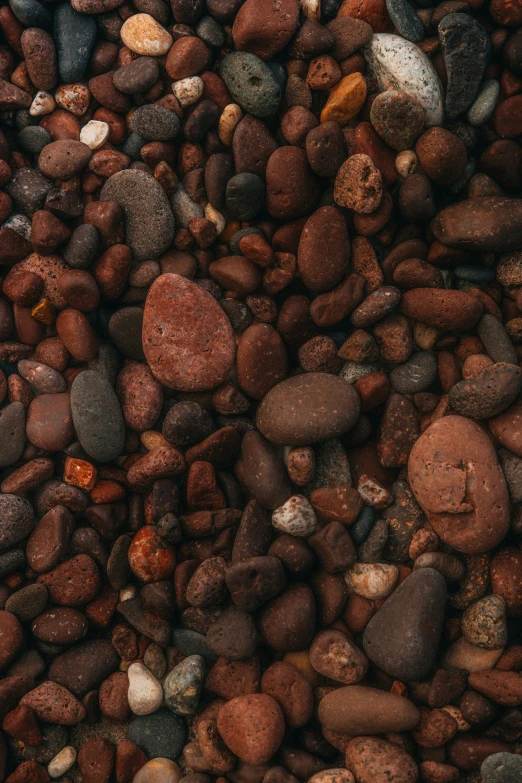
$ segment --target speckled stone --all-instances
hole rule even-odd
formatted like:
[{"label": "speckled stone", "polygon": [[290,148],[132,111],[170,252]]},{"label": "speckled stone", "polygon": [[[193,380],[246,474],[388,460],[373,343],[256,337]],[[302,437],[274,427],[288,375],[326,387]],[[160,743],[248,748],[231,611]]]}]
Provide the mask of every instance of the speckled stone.
[{"label": "speckled stone", "polygon": [[485,783],[518,783],[522,778],[522,756],[518,754],[505,752],[499,752],[491,755],[483,761],[480,770],[480,775]]},{"label": "speckled stone", "polygon": [[8,494],[2,494],[0,497],[0,517],[2,521],[2,525],[0,531],[0,549],[6,548],[28,536],[35,524],[34,513],[31,504],[26,500],[16,495]]},{"label": "speckled stone", "polygon": [[492,114],[496,106],[500,90],[499,82],[493,79],[490,79],[483,82],[476,97],[468,111],[467,118],[471,125],[476,126],[482,125],[488,121]]},{"label": "speckled stone", "polygon": [[225,57],[220,63],[220,73],[234,101],[240,105],[244,110],[257,117],[266,117],[274,114],[278,108],[281,97],[281,88],[270,67],[255,55],[247,52],[233,52]]},{"label": "speckled stone", "polygon": [[119,401],[107,378],[100,373],[92,370],[87,370],[79,374],[74,381],[71,390],[71,407],[74,426],[79,440],[82,446],[89,455],[100,462],[108,462],[120,455],[123,449],[125,433],[124,421]]},{"label": "speckled stone", "polygon": [[411,394],[424,391],[432,384],[437,375],[437,359],[435,355],[428,352],[423,351],[415,354],[405,363],[394,368],[390,374],[390,379],[393,389],[402,394]]},{"label": "speckled stone", "polygon": [[393,89],[411,93],[421,104],[424,108],[426,113],[426,125],[441,125],[443,114],[443,106],[442,89],[439,78],[429,58],[413,43],[399,36],[385,33],[379,33],[374,35],[370,42],[364,48],[364,53],[373,74],[376,78],[382,90]]},{"label": "speckled stone", "polygon": [[203,657],[199,655],[190,655],[171,670],[165,679],[163,684],[166,706],[177,715],[193,715],[197,710],[205,672],[205,663]]},{"label": "speckled stone", "polygon": [[386,0],[386,7],[388,14],[396,29],[401,36],[407,40],[414,42],[418,42],[422,40],[425,34],[423,26],[412,5],[406,0]]},{"label": "speckled stone", "polygon": [[174,761],[180,754],[186,740],[186,727],[183,719],[174,714],[169,710],[164,708],[146,716],[138,716],[131,720],[129,727],[129,739],[139,745],[150,758],[166,758]]},{"label": "speckled stone", "polygon": [[445,16],[438,25],[438,32],[448,79],[446,88],[445,103],[445,110],[448,118],[454,118],[467,110],[475,99],[485,70],[489,61],[490,49],[489,37],[483,27],[469,14],[459,13],[452,13]]}]

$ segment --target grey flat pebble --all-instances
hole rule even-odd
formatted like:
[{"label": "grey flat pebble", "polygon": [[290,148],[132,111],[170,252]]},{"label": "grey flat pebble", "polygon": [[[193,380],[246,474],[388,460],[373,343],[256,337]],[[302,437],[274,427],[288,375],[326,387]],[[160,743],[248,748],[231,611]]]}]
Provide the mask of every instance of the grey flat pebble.
[{"label": "grey flat pebble", "polygon": [[418,392],[425,391],[434,381],[437,375],[437,358],[431,353],[423,351],[415,354],[405,363],[394,368],[390,374],[390,381],[393,389],[402,394],[412,394]]},{"label": "grey flat pebble", "polygon": [[415,42],[421,41],[424,37],[425,33],[423,25],[412,6],[407,0],[386,0],[386,7],[391,20],[399,34],[404,38],[410,41]]},{"label": "grey flat pebble", "polygon": [[195,631],[188,629],[174,629],[172,637],[172,645],[183,655],[187,656],[196,655],[200,655],[207,663],[212,664],[216,659],[216,655],[209,649],[204,635]]},{"label": "grey flat pebble", "polygon": [[20,402],[14,402],[5,406],[0,412],[0,467],[5,467],[13,464],[19,460],[23,453],[25,445],[25,406]]},{"label": "grey flat pebble", "polygon": [[4,554],[0,555],[0,578],[15,571],[23,568],[25,563],[25,552],[21,549],[14,549]]},{"label": "grey flat pebble", "polygon": [[522,756],[518,754],[505,752],[501,752],[489,756],[483,762],[480,769],[480,774],[483,779],[484,783],[519,783],[522,779]]},{"label": "grey flat pebble", "polygon": [[145,56],[136,59],[118,69],[114,74],[113,79],[113,84],[120,92],[131,95],[138,93],[145,92],[153,86],[159,77],[159,67],[156,58]]},{"label": "grey flat pebble", "polygon": [[170,710],[162,708],[149,715],[132,718],[130,723],[128,735],[130,740],[140,746],[149,758],[167,758],[173,760],[179,756],[185,743],[186,735],[186,727],[183,719],[173,714]]},{"label": "grey flat pebble", "polygon": [[143,106],[139,106],[133,113],[130,122],[131,130],[144,138],[148,141],[168,141],[174,139],[179,132],[180,124],[179,120],[175,113],[158,104],[148,104]]},{"label": "grey flat pebble", "polygon": [[363,506],[363,507],[357,519],[349,529],[350,536],[356,546],[360,545],[368,536],[373,526],[375,519],[375,512],[373,508],[369,506]]},{"label": "grey flat pebble", "polygon": [[223,58],[220,65],[220,73],[234,101],[240,105],[244,110],[257,117],[266,117],[272,115],[277,111],[281,98],[281,87],[269,66],[258,57],[250,53],[236,51]]},{"label": "grey flat pebble", "polygon": [[122,207],[125,218],[125,233],[126,241],[136,260],[144,260],[159,256],[169,247],[174,236],[175,228],[174,217],[165,192],[151,174],[135,169],[128,169],[116,173],[107,180],[101,191],[100,201],[114,200]]},{"label": "grey flat pebble", "polygon": [[60,393],[66,391],[67,385],[63,376],[55,370],[47,365],[33,360],[20,360],[18,364],[19,373],[23,378],[29,382],[33,390],[37,394],[47,394]]},{"label": "grey flat pebble", "polygon": [[477,328],[478,334],[488,354],[495,363],[502,362],[518,365],[518,360],[516,352],[512,342],[504,327],[500,321],[492,315],[486,314],[482,316]]},{"label": "grey flat pebble", "polygon": [[438,31],[440,41],[448,78],[445,99],[445,110],[448,118],[453,118],[468,110],[475,100],[485,70],[489,62],[490,50],[489,38],[483,27],[469,14],[453,13],[445,16],[439,24]]},{"label": "grey flat pebble", "polygon": [[97,230],[94,226],[87,224],[83,224],[75,228],[63,252],[63,257],[71,267],[79,269],[86,269],[91,265],[95,258],[98,250],[99,242],[99,238]]},{"label": "grey flat pebble", "polygon": [[176,714],[184,716],[193,715],[197,711],[205,672],[205,663],[203,657],[199,655],[190,655],[171,670],[163,682],[163,686],[166,706]]},{"label": "grey flat pebble", "polygon": [[9,4],[14,15],[25,27],[30,28],[35,27],[42,28],[46,30],[50,29],[52,25],[53,15],[49,8],[36,0],[10,0]]},{"label": "grey flat pebble", "polygon": [[26,622],[31,620],[44,611],[48,601],[48,591],[46,585],[35,583],[23,587],[8,598],[6,602],[5,609],[16,615],[21,621]]},{"label": "grey flat pebble", "polygon": [[497,103],[500,90],[499,82],[492,79],[484,81],[480,88],[477,96],[468,111],[467,118],[471,125],[476,126],[482,125],[488,121],[493,113]]},{"label": "grey flat pebble", "polygon": [[57,53],[59,75],[62,82],[67,83],[73,83],[78,81],[84,76],[93,49],[95,44],[97,31],[95,18],[91,15],[79,13],[66,1],[55,9],[53,35]]},{"label": "grey flat pebble", "polygon": [[47,195],[53,188],[53,183],[38,171],[34,169],[26,168],[22,168],[15,172],[5,189],[15,202],[20,210],[31,218],[35,211],[43,208]]},{"label": "grey flat pebble", "polygon": [[52,142],[52,138],[48,132],[43,128],[39,126],[27,126],[20,131],[17,137],[18,144],[26,152],[33,154],[39,154],[44,147]]},{"label": "grey flat pebble", "polygon": [[109,320],[108,329],[112,340],[118,349],[125,357],[141,361],[144,359],[142,340],[143,309],[139,307],[123,307],[114,313]]},{"label": "grey flat pebble", "polygon": [[204,16],[198,23],[196,29],[197,36],[209,46],[216,47],[221,47],[225,42],[225,34],[221,25],[211,16]]},{"label": "grey flat pebble", "polygon": [[265,185],[261,177],[251,173],[245,172],[231,177],[227,184],[226,191],[226,207],[227,211],[232,218],[243,221],[250,220],[254,218],[263,208],[265,204]]},{"label": "grey flat pebble", "polygon": [[80,443],[87,453],[94,459],[101,462],[110,462],[122,453],[124,442],[125,430],[123,417],[118,399],[112,387],[106,377],[95,371],[87,370],[80,373],[75,379],[71,388],[71,409],[74,426]]},{"label": "grey flat pebble", "polygon": [[0,495],[0,518],[2,522],[0,529],[0,550],[17,543],[28,536],[32,530],[35,524],[34,512],[30,503],[26,500],[16,495],[8,494]]},{"label": "grey flat pebble", "polygon": [[495,281],[496,275],[495,270],[486,267],[469,265],[460,265],[455,267],[453,271],[458,278],[475,283],[483,283]]}]

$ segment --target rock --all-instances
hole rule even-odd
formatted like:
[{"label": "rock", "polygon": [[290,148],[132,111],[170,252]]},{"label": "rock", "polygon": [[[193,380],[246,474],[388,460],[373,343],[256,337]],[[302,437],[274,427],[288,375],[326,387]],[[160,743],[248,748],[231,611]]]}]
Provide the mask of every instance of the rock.
[{"label": "rock", "polygon": [[506,604],[507,613],[508,617],[522,617],[522,599],[520,590],[522,583],[522,553],[517,549],[507,547],[495,554],[491,562],[491,577],[492,589],[495,594],[502,597]]},{"label": "rock", "polygon": [[71,388],[71,407],[74,426],[79,440],[82,446],[89,455],[100,462],[110,462],[122,453],[124,442],[124,421],[119,402],[113,389],[106,377],[96,371],[88,370],[82,372],[76,377]]},{"label": "rock", "polygon": [[38,166],[42,173],[53,179],[69,179],[77,174],[86,167],[91,157],[92,153],[88,146],[79,141],[68,139],[62,139],[51,143],[44,147],[38,158]]},{"label": "rock", "polygon": [[318,373],[308,373],[281,382],[266,395],[258,409],[256,420],[260,431],[269,440],[277,445],[306,445],[337,437],[351,429],[356,422],[359,414],[359,400],[353,388],[340,378],[328,374]]},{"label": "rock", "polygon": [[354,565],[345,573],[345,581],[354,593],[370,600],[386,598],[393,590],[397,581],[399,573],[397,567],[392,565],[377,563],[365,563],[361,562]]},{"label": "rock", "polygon": [[336,176],[334,188],[334,198],[336,203],[343,207],[352,209],[359,214],[366,214],[374,212],[380,205],[383,193],[382,175],[369,156],[364,154],[356,154],[348,158],[341,166]]},{"label": "rock", "polygon": [[377,33],[365,47],[364,52],[371,71],[378,81],[381,90],[393,89],[409,93],[424,107],[427,126],[440,125],[443,117],[443,108],[442,89],[439,78],[430,60],[415,44],[398,36],[385,33]]},{"label": "rock", "polygon": [[417,141],[415,148],[421,167],[427,176],[435,183],[441,185],[453,184],[458,181],[464,176],[467,160],[466,149],[463,142],[454,134],[441,127],[433,127],[424,131]]},{"label": "rock", "polygon": [[237,379],[239,386],[244,393],[257,400],[261,400],[270,390],[287,375],[288,361],[286,349],[277,330],[268,324],[262,323],[257,323],[248,327],[242,334],[238,344],[236,360],[236,367]]},{"label": "rock", "polygon": [[32,99],[30,94],[10,82],[0,78],[0,110],[15,110],[29,107],[32,103]]},{"label": "rock", "polygon": [[57,54],[59,75],[62,82],[70,84],[80,81],[84,75],[96,40],[96,26],[95,19],[91,16],[79,13],[68,3],[62,3],[55,10],[53,20],[54,24],[53,33]]},{"label": "rock", "polygon": [[0,669],[4,669],[12,660],[15,657],[21,646],[23,641],[23,634],[22,627],[18,619],[13,613],[4,610],[0,610],[0,621],[2,630],[0,636]]},{"label": "rock", "polygon": [[265,202],[265,186],[263,180],[258,175],[246,172],[233,175],[228,181],[226,188],[226,208],[231,217],[238,220],[252,220],[263,209]]},{"label": "rock", "polygon": [[4,549],[17,543],[28,536],[34,527],[35,523],[33,508],[27,500],[16,495],[8,494],[0,494],[0,516],[2,520],[2,526],[0,532],[0,549]]},{"label": "rock", "polygon": [[317,521],[314,511],[308,500],[303,495],[293,495],[281,506],[273,511],[272,518],[272,523],[275,528],[290,535],[301,537],[307,537],[316,531]]},{"label": "rock", "polygon": [[145,92],[153,86],[159,77],[159,67],[157,61],[152,57],[147,57],[143,56],[136,59],[118,69],[115,73],[113,79],[114,86],[121,92],[131,95],[137,93]]},{"label": "rock", "polygon": [[47,770],[52,779],[61,777],[66,774],[76,761],[77,755],[75,748],[69,745],[63,748],[52,758],[47,767]]},{"label": "rock", "polygon": [[152,428],[159,417],[162,408],[163,396],[160,384],[156,380],[146,365],[136,362],[130,362],[118,375],[116,386],[116,392],[121,405],[122,411],[126,424],[138,432],[143,432]]},{"label": "rock", "polygon": [[308,585],[301,583],[294,583],[283,592],[265,605],[258,616],[258,627],[269,646],[276,650],[285,651],[299,650],[307,647],[315,631],[316,614],[315,599],[312,591]]},{"label": "rock", "polygon": [[127,18],[121,28],[120,33],[122,43],[138,55],[149,56],[160,56],[168,53],[172,45],[172,37],[152,16],[146,13],[138,13]]},{"label": "rock", "polygon": [[97,593],[100,585],[100,575],[95,562],[89,555],[79,554],[65,561],[57,566],[51,571],[41,575],[37,582],[43,584],[48,588],[50,600],[61,606],[79,606],[90,602]]},{"label": "rock", "polygon": [[466,609],[462,618],[462,632],[469,643],[485,649],[503,649],[507,642],[506,605],[504,599],[497,595],[490,595],[477,601]]},{"label": "rock", "polygon": [[178,783],[182,777],[182,772],[175,762],[165,758],[156,758],[149,761],[145,764],[141,768],[133,778],[132,783]]},{"label": "rock", "polygon": [[281,97],[281,89],[272,71],[260,58],[253,54],[245,52],[233,52],[222,59],[220,65],[220,73],[234,101],[238,104],[247,112],[257,117],[266,117],[274,114],[277,110]]},{"label": "rock", "polygon": [[441,330],[456,331],[465,331],[475,327],[482,314],[482,306],[479,300],[464,291],[446,289],[416,288],[403,293],[400,304],[400,310],[404,315]]},{"label": "rock", "polygon": [[264,60],[270,60],[273,56],[287,45],[298,27],[299,13],[298,0],[246,0],[235,17],[232,29],[232,36],[237,50],[249,52]]},{"label": "rock", "polygon": [[[232,368],[235,351],[232,329],[229,320],[211,295],[191,281],[178,275],[166,274],[158,277],[149,290],[145,306],[143,325],[143,345],[146,358],[153,373],[158,380],[171,388],[187,391],[196,391],[213,388],[223,382]],[[178,305],[173,308],[173,300]]]},{"label": "rock", "polygon": [[126,242],[131,249],[136,260],[144,260],[161,255],[171,244],[174,234],[174,219],[170,205],[163,189],[150,174],[136,169],[127,169],[114,174],[105,182],[100,195],[100,201],[114,201],[120,205],[124,212]]},{"label": "rock", "polygon": [[[443,541],[459,551],[471,554],[486,552],[496,546],[506,535],[509,522],[509,502],[506,484],[493,447],[490,440],[474,422],[459,416],[447,416],[431,425],[421,436],[413,448],[409,458],[408,473],[411,488],[433,527]],[[466,457],[463,463],[462,450],[465,443]]]},{"label": "rock", "polygon": [[349,735],[381,734],[388,732],[396,732],[409,731],[417,725],[420,717],[419,711],[411,701],[396,694],[385,691],[358,685],[352,685],[336,689],[325,696],[319,703],[318,715],[321,725],[331,731]]},{"label": "rock", "polygon": [[37,170],[28,168],[22,168],[14,172],[14,173],[6,187],[6,191],[13,199],[23,213],[30,217],[38,210],[43,208],[46,197],[53,187],[53,183]]},{"label": "rock", "polygon": [[522,242],[522,205],[520,200],[497,196],[488,196],[465,200],[441,210],[432,223],[432,231],[440,242],[454,248],[476,252],[506,252],[519,249]]},{"label": "rock", "polygon": [[321,123],[328,122],[334,122],[345,125],[359,113],[366,99],[367,93],[367,87],[366,82],[361,73],[355,72],[346,76],[333,86],[329,93],[328,98],[320,114]]},{"label": "rock", "polygon": [[[444,616],[446,597],[446,589],[445,580],[439,572],[429,568],[422,568],[407,577],[370,620],[364,632],[363,643],[365,652],[378,667],[394,678],[404,681],[419,680],[423,679],[433,667],[436,660]],[[404,612],[404,605],[408,605],[408,612]]]},{"label": "rock", "polygon": [[226,584],[234,603],[242,609],[251,612],[256,610],[264,603],[272,598],[282,591],[286,584],[286,576],[280,561],[277,557],[267,556],[255,556],[232,563],[226,570]]},{"label": "rock", "polygon": [[467,118],[470,124],[474,126],[480,126],[485,124],[490,118],[494,110],[497,103],[500,90],[500,85],[495,79],[488,79],[483,81],[474,100],[467,113]]},{"label": "rock", "polygon": [[471,15],[464,13],[448,13],[441,21],[438,26],[438,34],[447,75],[447,80],[445,100],[445,110],[448,118],[452,119],[469,109],[475,99],[489,60],[490,52],[490,43],[488,35],[482,26]]},{"label": "rock", "polygon": [[128,702],[133,714],[142,716],[148,715],[158,710],[162,703],[163,699],[163,690],[160,684],[147,667],[138,662],[131,664],[128,670],[129,687],[128,688]]},{"label": "rock", "polygon": [[197,710],[202,689],[205,670],[205,662],[201,655],[190,655],[170,671],[165,679],[163,684],[166,706],[176,714],[186,716],[193,715]]},{"label": "rock", "polygon": [[392,780],[396,783],[416,783],[418,771],[417,765],[408,753],[397,745],[375,737],[360,737],[350,741],[346,749],[346,766],[354,775],[358,783],[387,783]]},{"label": "rock", "polygon": [[80,698],[90,691],[98,687],[118,666],[118,656],[109,640],[98,639],[84,642],[73,647],[55,658],[49,670],[49,679],[66,688]]},{"label": "rock", "polygon": [[497,363],[481,370],[471,378],[455,384],[450,391],[449,398],[452,410],[461,415],[477,419],[484,419],[499,415],[514,401],[522,387],[522,373],[519,367],[512,364]]},{"label": "rock", "polygon": [[29,78],[36,88],[40,90],[51,90],[56,86],[58,74],[57,72],[56,51],[53,39],[49,33],[44,30],[35,27],[25,30],[22,34],[20,41]]},{"label": "rock", "polygon": [[[70,644],[78,641],[86,634],[88,627],[88,623],[84,615],[77,610],[66,607],[57,607],[41,614],[35,619],[31,626],[32,633],[39,640],[52,644]],[[42,585],[36,585],[42,587]]]},{"label": "rock", "polygon": [[339,631],[327,630],[316,635],[310,647],[310,663],[315,670],[329,679],[348,685],[355,684],[364,678],[368,667],[368,661],[366,657],[356,645],[349,640],[347,636]]},{"label": "rock", "polygon": [[58,684],[50,681],[46,681],[22,697],[20,703],[28,706],[35,712],[37,717],[46,722],[67,726],[71,726],[80,722],[85,718],[86,712],[84,707],[70,691]]},{"label": "rock", "polygon": [[522,773],[522,760],[521,756],[515,753],[501,752],[488,756],[483,762],[480,768],[480,774],[483,779],[484,783],[517,783]]},{"label": "rock", "polygon": [[302,673],[294,666],[284,661],[276,661],[270,665],[263,675],[261,682],[261,690],[277,701],[284,715],[287,725],[293,728],[304,726],[312,716],[313,708],[313,693],[310,683]]},{"label": "rock", "polygon": [[[0,412],[0,466],[5,467],[13,464],[19,460],[23,453],[25,445],[25,408],[22,402],[12,402],[4,407]],[[2,546],[1,542],[2,537],[0,534],[0,549]]]},{"label": "rock", "polygon": [[396,150],[404,150],[411,149],[424,126],[425,115],[423,105],[409,93],[391,89],[377,95],[372,104],[370,112],[371,124],[386,144]]},{"label": "rock", "polygon": [[503,362],[516,365],[518,364],[516,353],[512,342],[501,322],[494,316],[486,313],[482,317],[477,327],[478,334],[488,354],[494,362]]},{"label": "rock", "polygon": [[175,715],[167,709],[161,709],[150,715],[141,717],[136,717],[129,723],[129,739],[142,748],[148,756],[155,758],[159,757],[173,760],[178,757],[185,743],[186,733],[185,725],[182,719]]},{"label": "rock", "polygon": [[[326,206],[319,209],[307,220],[299,241],[298,258],[298,265],[302,280],[309,289],[320,291],[329,290],[339,282],[343,276],[349,263],[350,245],[345,219],[338,210],[333,207]],[[318,266],[317,259],[323,254],[324,263]],[[324,225],[329,225],[329,231],[325,234]]]},{"label": "rock", "polygon": [[231,699],[219,711],[217,722],[218,731],[225,743],[240,760],[248,764],[265,764],[270,760],[279,747],[283,738],[285,727],[284,716],[277,702],[271,697],[266,694],[252,694]]},{"label": "rock", "polygon": [[179,118],[171,111],[158,104],[147,104],[142,106],[137,107],[133,114],[130,122],[131,130],[147,140],[154,141],[166,141],[174,139],[178,133],[180,126]]},{"label": "rock", "polygon": [[409,41],[416,42],[422,41],[425,35],[422,23],[410,4],[405,0],[386,0],[386,7],[391,20],[399,34],[405,39]]},{"label": "rock", "polygon": [[5,604],[5,609],[10,612],[16,615],[20,621],[25,622],[32,620],[44,610],[48,601],[48,593],[47,588],[43,585],[35,583],[36,584],[30,584],[18,590],[9,597]]},{"label": "rock", "polygon": [[317,181],[308,163],[306,152],[301,148],[290,145],[275,150],[269,158],[266,169],[266,198],[268,211],[274,219],[291,220],[309,213],[315,206],[319,194]]},{"label": "rock", "polygon": [[36,0],[11,0],[10,7],[14,15],[25,27],[30,28],[36,27],[47,30],[51,28],[52,24],[52,12]]}]

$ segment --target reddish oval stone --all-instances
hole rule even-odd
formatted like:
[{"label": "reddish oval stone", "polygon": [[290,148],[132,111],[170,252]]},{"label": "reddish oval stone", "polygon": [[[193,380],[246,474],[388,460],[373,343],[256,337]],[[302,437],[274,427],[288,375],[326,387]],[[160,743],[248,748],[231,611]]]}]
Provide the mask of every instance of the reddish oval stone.
[{"label": "reddish oval stone", "polygon": [[299,15],[299,8],[297,0],[246,0],[236,15],[232,29],[232,34],[236,50],[250,52],[265,60],[270,59],[288,44],[298,25]]},{"label": "reddish oval stone", "polygon": [[286,349],[277,331],[268,324],[255,324],[247,328],[238,342],[236,369],[238,383],[243,392],[255,399],[262,399],[267,393],[272,388],[286,376],[288,365]]},{"label": "reddish oval stone", "polygon": [[264,764],[270,760],[280,745],[285,731],[285,723],[283,714],[277,702],[271,697],[265,694],[253,694],[238,697],[227,702],[219,712],[217,722],[219,733],[227,745],[241,760],[248,764]]},{"label": "reddish oval stone", "polygon": [[300,238],[298,253],[298,265],[302,280],[309,289],[320,291],[329,290],[341,280],[347,268],[350,258],[350,243],[345,220],[341,212],[334,207],[327,206],[317,209],[306,223]]},{"label": "reddish oval stone", "polygon": [[137,532],[133,539],[128,552],[128,559],[131,569],[138,578],[147,583],[165,580],[173,575],[176,563],[174,552],[157,533],[154,526],[146,525]]}]

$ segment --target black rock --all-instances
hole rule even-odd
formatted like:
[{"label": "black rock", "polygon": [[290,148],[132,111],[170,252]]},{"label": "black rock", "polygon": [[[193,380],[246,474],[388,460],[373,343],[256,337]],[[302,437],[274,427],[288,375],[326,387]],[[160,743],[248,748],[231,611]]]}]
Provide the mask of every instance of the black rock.
[{"label": "black rock", "polygon": [[417,42],[423,39],[425,34],[424,27],[411,4],[406,0],[386,0],[386,7],[391,20],[397,30],[403,38],[413,42]]},{"label": "black rock", "polygon": [[137,717],[131,720],[129,727],[129,739],[141,747],[149,758],[167,758],[173,760],[179,756],[185,743],[187,731],[183,719],[173,714],[170,710],[163,708],[149,715]]},{"label": "black rock", "polygon": [[[17,570],[22,569],[25,563],[25,552],[21,549],[14,549],[4,554],[0,555],[0,578]],[[15,594],[18,595],[20,591]]]},{"label": "black rock", "polygon": [[476,97],[490,56],[490,43],[488,35],[482,26],[470,15],[461,13],[452,13],[444,17],[439,24],[438,32],[447,73],[447,82],[445,102],[446,116],[450,119],[455,117],[469,109]]},{"label": "black rock", "polygon": [[259,176],[249,173],[242,173],[234,176],[229,180],[226,190],[226,208],[231,217],[240,220],[249,220],[253,218],[263,209],[265,202],[265,186],[263,181]]},{"label": "black rock", "polygon": [[13,13],[18,20],[27,28],[36,27],[47,30],[51,29],[53,18],[52,12],[42,3],[37,0],[9,0],[9,4]]},{"label": "black rock", "polygon": [[35,212],[43,207],[47,196],[53,188],[52,182],[45,177],[38,171],[34,169],[24,168],[14,172],[13,176],[5,188],[8,193],[13,199],[20,210],[31,218]]},{"label": "black rock", "polygon": [[21,588],[11,595],[7,600],[5,605],[5,609],[13,613],[23,622],[28,622],[44,611],[48,601],[48,591],[45,585],[37,583],[33,583]]},{"label": "black rock", "polygon": [[92,15],[79,13],[67,2],[57,6],[54,16],[54,39],[57,52],[59,74],[62,82],[67,83],[77,82],[84,76],[96,39],[97,30],[95,19]]},{"label": "black rock", "polygon": [[106,377],[95,371],[87,370],[80,373],[76,378],[71,388],[71,407],[73,422],[79,441],[87,453],[94,459],[101,462],[110,462],[121,454],[124,445],[125,429],[123,417],[118,399],[112,387]]}]

